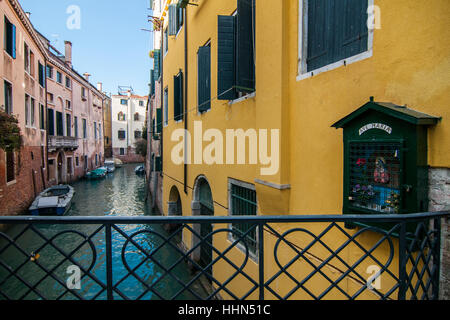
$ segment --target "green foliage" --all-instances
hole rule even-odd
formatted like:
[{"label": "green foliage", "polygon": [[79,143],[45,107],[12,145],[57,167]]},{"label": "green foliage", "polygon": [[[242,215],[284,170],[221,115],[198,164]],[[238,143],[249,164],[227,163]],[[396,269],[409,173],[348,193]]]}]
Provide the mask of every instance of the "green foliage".
[{"label": "green foliage", "polygon": [[141,139],[136,142],[135,143],[135,150],[136,154],[138,154],[144,157],[148,156],[147,155],[147,141],[143,139]]},{"label": "green foliage", "polygon": [[20,151],[23,144],[23,141],[20,128],[18,124],[18,120],[12,115],[7,114],[6,112],[0,111],[0,148],[6,151]]}]

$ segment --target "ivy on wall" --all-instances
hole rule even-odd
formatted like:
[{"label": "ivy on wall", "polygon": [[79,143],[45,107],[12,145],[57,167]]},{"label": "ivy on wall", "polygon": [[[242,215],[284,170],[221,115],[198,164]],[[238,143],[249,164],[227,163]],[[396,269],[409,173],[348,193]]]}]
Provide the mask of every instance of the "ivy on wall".
[{"label": "ivy on wall", "polygon": [[0,111],[0,149],[7,151],[18,151],[22,148],[23,142],[20,127],[19,127],[17,118],[3,111]]}]

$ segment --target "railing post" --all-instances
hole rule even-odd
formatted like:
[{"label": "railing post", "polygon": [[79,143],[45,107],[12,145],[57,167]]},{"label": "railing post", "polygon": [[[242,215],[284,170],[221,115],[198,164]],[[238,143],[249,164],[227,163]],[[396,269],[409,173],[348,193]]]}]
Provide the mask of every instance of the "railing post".
[{"label": "railing post", "polygon": [[258,258],[259,256],[259,300],[264,300],[264,287],[265,282],[264,271],[264,223],[259,223],[258,230],[259,253]]},{"label": "railing post", "polygon": [[439,300],[440,280],[441,255],[441,218],[435,218],[433,221],[433,227],[436,232],[432,250],[433,250],[433,265],[434,272],[432,282],[433,280],[432,296],[432,300]]},{"label": "railing post", "polygon": [[109,223],[105,224],[105,233],[106,255],[106,271],[107,293],[107,301],[114,300],[113,293],[113,282],[112,261],[112,240],[111,225],[112,224]]},{"label": "railing post", "polygon": [[401,222],[400,234],[399,241],[399,285],[398,300],[406,300],[407,283],[406,278],[407,278],[406,267],[406,222]]}]

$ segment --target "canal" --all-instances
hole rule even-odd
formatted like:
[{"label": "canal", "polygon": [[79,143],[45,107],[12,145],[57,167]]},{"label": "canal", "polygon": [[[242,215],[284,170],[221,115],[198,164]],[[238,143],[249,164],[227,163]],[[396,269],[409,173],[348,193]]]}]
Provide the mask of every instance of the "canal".
[{"label": "canal", "polygon": [[[99,225],[35,225],[32,230],[21,224],[9,228],[4,235],[14,240],[17,246],[11,245],[0,233],[0,299],[39,299],[43,296],[48,299],[76,299],[78,296],[66,291],[67,279],[72,284],[77,283],[70,277],[75,275],[72,262],[64,258],[64,254],[69,256],[93,276],[87,276],[81,271],[81,280],[79,288],[75,290],[76,294],[85,299],[106,299],[107,293],[98,282],[106,283],[106,262],[105,229]],[[141,248],[126,242],[126,238],[114,229],[112,233],[113,282],[122,294],[114,293],[114,299],[121,299],[125,296],[130,299],[154,300],[159,299],[195,299],[193,293],[183,289],[182,283],[188,283],[193,277],[185,261],[181,259],[181,253],[172,246],[164,243],[163,238],[169,236],[161,225],[121,225],[120,229],[128,235],[138,233],[133,239]],[[76,193],[72,207],[66,215],[73,216],[130,216],[153,215],[146,200],[146,187],[145,178],[134,173],[135,165],[125,165],[103,179],[95,181],[82,180],[73,184]],[[189,288],[198,295],[204,297],[206,292],[200,281],[195,281]],[[51,271],[51,276],[23,253],[33,253],[40,265]],[[145,292],[149,285],[153,290]],[[43,238],[52,239],[51,244]],[[133,269],[138,266],[131,275],[129,271]],[[171,275],[165,271],[171,268]],[[142,249],[148,254],[144,256]],[[86,236],[90,241],[86,242]]]}]

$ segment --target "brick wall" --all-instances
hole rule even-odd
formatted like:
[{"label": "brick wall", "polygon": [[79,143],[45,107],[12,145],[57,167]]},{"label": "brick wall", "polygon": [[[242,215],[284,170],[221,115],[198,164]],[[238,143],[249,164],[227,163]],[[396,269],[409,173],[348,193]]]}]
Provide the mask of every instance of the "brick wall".
[{"label": "brick wall", "polygon": [[[429,195],[429,211],[450,211],[450,168],[431,168],[429,176],[429,184],[430,188]],[[450,300],[450,219],[447,218],[442,221],[441,253],[440,299]]]},{"label": "brick wall", "polygon": [[119,159],[124,163],[144,163],[146,159],[142,156],[135,153],[133,148],[129,148],[125,150],[126,155],[120,155],[120,148],[113,148],[113,153],[114,157]]},{"label": "brick wall", "polygon": [[16,173],[15,182],[6,185],[5,153],[0,149],[0,216],[13,215],[25,213],[35,198],[44,188],[44,182],[47,187],[47,176],[46,171],[42,172],[41,169],[42,164],[41,147],[31,147],[27,146],[22,149],[20,153],[16,153]]}]

